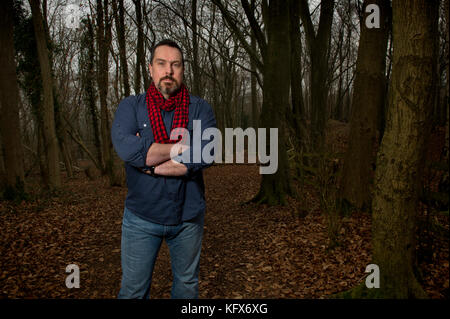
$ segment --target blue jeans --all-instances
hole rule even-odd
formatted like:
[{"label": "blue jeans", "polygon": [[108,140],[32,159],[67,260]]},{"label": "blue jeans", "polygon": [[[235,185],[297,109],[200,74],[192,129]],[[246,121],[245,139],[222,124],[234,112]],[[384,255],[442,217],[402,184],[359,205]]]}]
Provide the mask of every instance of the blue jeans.
[{"label": "blue jeans", "polygon": [[138,217],[125,207],[122,228],[121,256],[122,268],[122,282],[118,298],[122,299],[129,298],[149,298],[152,275],[154,266],[158,252],[164,239],[167,243],[170,251],[173,280],[171,294],[171,298],[198,298],[198,282],[199,264],[203,231],[204,214],[192,220],[183,222],[177,225],[163,225],[150,222]]}]

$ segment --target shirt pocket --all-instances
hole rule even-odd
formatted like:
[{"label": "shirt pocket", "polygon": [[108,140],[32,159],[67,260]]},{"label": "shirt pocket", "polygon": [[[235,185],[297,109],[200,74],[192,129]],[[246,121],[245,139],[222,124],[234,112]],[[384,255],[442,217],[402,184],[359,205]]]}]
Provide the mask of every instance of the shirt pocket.
[{"label": "shirt pocket", "polygon": [[144,138],[145,137],[149,137],[153,139],[153,133],[150,125],[148,121],[141,121],[138,123],[138,127],[139,135]]}]

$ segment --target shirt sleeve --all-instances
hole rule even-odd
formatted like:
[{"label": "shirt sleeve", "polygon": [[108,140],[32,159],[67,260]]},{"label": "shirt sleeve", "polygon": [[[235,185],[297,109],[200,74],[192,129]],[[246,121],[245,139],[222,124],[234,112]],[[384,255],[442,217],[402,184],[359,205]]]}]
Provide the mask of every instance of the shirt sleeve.
[{"label": "shirt sleeve", "polygon": [[139,132],[136,114],[137,100],[135,96],[130,96],[121,101],[115,113],[114,119],[111,130],[111,137],[114,148],[120,158],[127,163],[138,168],[146,167],[146,159],[148,150],[152,143],[148,137],[139,137],[135,134]]},{"label": "shirt sleeve", "polygon": [[[212,162],[205,162],[203,156],[202,157],[204,147],[212,142],[215,142],[211,136],[204,140],[202,139],[203,133],[206,129],[211,128],[216,128],[216,122],[215,118],[214,113],[211,106],[206,101],[202,100],[201,110],[197,119],[197,120],[201,120],[201,131],[200,140],[194,141],[194,134],[191,134],[190,139],[190,149],[185,152],[189,152],[189,162],[184,162],[182,159],[184,154],[179,155],[174,158],[173,159],[184,164],[187,168],[186,178],[197,172],[212,165]],[[193,147],[194,143],[201,143],[201,147],[196,151],[201,151],[200,156],[195,156],[201,158],[201,162],[194,162],[194,153],[195,151]],[[211,156],[214,156],[214,147],[211,150]]]}]

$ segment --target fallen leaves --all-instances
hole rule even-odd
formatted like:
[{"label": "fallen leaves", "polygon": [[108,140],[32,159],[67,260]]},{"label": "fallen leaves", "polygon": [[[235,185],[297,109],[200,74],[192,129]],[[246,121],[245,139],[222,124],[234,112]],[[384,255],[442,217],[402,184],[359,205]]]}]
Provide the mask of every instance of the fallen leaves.
[{"label": "fallen leaves", "polygon": [[[371,223],[369,214],[356,213],[342,220],[341,245],[329,250],[326,220],[318,209],[317,200],[312,189],[304,189],[306,201],[301,203],[289,198],[289,205],[272,207],[250,203],[242,205],[256,195],[260,184],[260,177],[257,166],[217,165],[205,170],[205,176],[207,207],[200,270],[200,298],[322,298],[355,286],[363,280],[365,267],[371,260]],[[123,205],[126,194],[126,188],[108,187],[106,178],[89,181],[81,175],[67,182],[63,195],[14,205],[4,202],[0,202],[0,226],[2,230],[0,252],[0,298],[115,298],[119,290],[121,278],[120,245]],[[425,288],[432,298],[444,298],[443,291],[448,288],[448,240],[445,248],[445,242],[435,252],[441,263],[421,265],[427,272]],[[170,298],[171,282],[172,278],[168,246],[164,242],[154,268],[151,298]],[[80,267],[80,289],[69,289],[65,286],[66,266],[73,263]],[[301,219],[291,211],[294,206],[309,212]]]}]

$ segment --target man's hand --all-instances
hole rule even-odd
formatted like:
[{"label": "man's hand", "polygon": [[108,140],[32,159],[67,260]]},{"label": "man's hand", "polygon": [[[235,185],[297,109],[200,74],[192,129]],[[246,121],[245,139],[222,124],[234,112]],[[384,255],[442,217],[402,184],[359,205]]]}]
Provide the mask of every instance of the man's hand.
[{"label": "man's hand", "polygon": [[173,160],[169,160],[155,167],[155,171],[154,171],[156,175],[169,176],[184,176],[187,172],[187,167],[183,164]]}]

